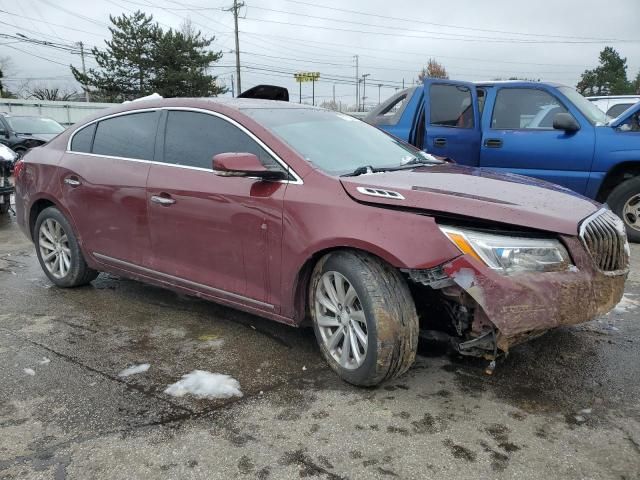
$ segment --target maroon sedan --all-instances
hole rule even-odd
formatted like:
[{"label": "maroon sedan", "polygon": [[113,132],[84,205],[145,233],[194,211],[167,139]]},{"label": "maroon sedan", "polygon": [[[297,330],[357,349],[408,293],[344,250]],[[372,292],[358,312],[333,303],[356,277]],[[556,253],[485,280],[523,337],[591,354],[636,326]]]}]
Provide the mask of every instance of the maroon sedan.
[{"label": "maroon sedan", "polygon": [[16,168],[16,199],[18,220],[25,233],[33,239],[44,273],[59,287],[73,287],[89,283],[103,270],[202,297],[294,326],[312,324],[321,350],[329,365],[347,382],[370,386],[404,373],[414,361],[419,334],[439,331],[460,353],[493,359],[514,345],[558,326],[583,322],[610,310],[621,298],[628,269],[629,250],[622,223],[608,209],[559,187],[523,177],[461,167],[442,162],[356,119],[317,108],[265,100],[157,99],[124,104],[69,129],[44,146],[31,151]]}]

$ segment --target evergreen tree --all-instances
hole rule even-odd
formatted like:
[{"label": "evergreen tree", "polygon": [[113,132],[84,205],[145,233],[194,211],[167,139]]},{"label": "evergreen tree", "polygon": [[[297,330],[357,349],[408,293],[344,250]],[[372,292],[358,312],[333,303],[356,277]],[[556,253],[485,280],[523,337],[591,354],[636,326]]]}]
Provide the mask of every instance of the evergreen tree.
[{"label": "evergreen tree", "polygon": [[226,88],[216,85],[216,77],[207,74],[207,68],[222,57],[222,52],[215,52],[205,49],[210,46],[214,39],[202,37],[201,33],[189,31],[185,32],[170,29],[162,35],[155,48],[155,77],[153,81],[153,87],[156,92],[165,97],[189,96],[193,97],[204,96],[202,97],[213,96],[226,92]]},{"label": "evergreen tree", "polygon": [[631,92],[632,88],[630,83],[627,79],[627,59],[621,57],[617,51],[611,47],[605,47],[599,54],[600,65],[594,69],[585,71],[576,87],[579,92],[584,95],[611,95],[626,94]]},{"label": "evergreen tree", "polygon": [[222,53],[207,50],[215,38],[206,38],[189,26],[181,32],[170,29],[166,33],[153,21],[153,17],[138,11],[129,16],[110,17],[112,24],[110,28],[112,39],[106,42],[106,48],[103,52],[95,47],[92,51],[99,68],[89,70],[85,75],[72,65],[72,73],[78,82],[92,93],[92,98],[112,102],[119,102],[147,95],[156,92],[165,97],[184,96],[213,96],[226,92],[225,88],[216,85],[216,77],[208,74],[207,69],[222,57]]}]

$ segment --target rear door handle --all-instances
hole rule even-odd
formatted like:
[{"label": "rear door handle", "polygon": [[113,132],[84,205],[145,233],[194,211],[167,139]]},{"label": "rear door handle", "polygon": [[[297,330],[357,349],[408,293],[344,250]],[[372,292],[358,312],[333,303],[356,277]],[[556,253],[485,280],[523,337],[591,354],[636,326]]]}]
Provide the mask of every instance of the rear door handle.
[{"label": "rear door handle", "polygon": [[81,185],[81,184],[80,180],[76,177],[66,177],[63,181],[64,183],[73,187],[76,187]]},{"label": "rear door handle", "polygon": [[445,147],[447,143],[447,142],[446,138],[435,138],[433,143],[435,147]]},{"label": "rear door handle", "polygon": [[160,195],[155,195],[151,196],[151,202],[159,204],[159,205],[168,206],[176,203],[175,199],[174,199],[167,195],[166,196]]},{"label": "rear door handle", "polygon": [[502,140],[498,139],[486,139],[484,143],[485,146],[489,148],[501,148],[503,144]]}]

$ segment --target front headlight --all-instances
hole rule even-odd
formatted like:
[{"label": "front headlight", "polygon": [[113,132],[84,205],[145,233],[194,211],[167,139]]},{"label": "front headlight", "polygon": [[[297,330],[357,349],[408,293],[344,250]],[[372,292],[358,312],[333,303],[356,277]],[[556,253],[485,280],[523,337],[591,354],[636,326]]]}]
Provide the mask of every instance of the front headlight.
[{"label": "front headlight", "polygon": [[507,274],[522,272],[547,272],[567,270],[570,266],[570,257],[563,245],[557,239],[542,239],[521,237],[487,233],[473,230],[444,226],[439,226],[442,231],[461,251],[474,257],[500,273]]}]

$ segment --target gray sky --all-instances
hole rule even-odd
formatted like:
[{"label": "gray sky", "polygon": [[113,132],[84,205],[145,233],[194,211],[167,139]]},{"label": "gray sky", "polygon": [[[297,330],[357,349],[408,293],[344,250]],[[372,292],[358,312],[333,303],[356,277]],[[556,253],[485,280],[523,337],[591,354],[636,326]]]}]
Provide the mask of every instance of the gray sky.
[{"label": "gray sky", "polygon": [[[355,55],[359,55],[359,74],[367,73],[367,102],[377,103],[379,90],[382,100],[392,94],[404,82],[408,85],[414,81],[420,68],[432,57],[444,64],[452,79],[477,80],[514,76],[554,81],[575,85],[583,69],[596,67],[598,53],[606,45],[614,46],[628,61],[630,79],[640,70],[640,1],[636,0],[539,0],[535,2],[511,0],[437,0],[405,0],[394,2],[379,0],[246,0],[239,26],[243,90],[260,83],[271,83],[289,87],[293,100],[298,101],[298,87],[291,75],[297,71],[319,71],[322,77],[315,90],[317,102],[332,98],[334,85],[337,102],[355,104]],[[219,67],[212,69],[228,87],[235,67],[232,13],[223,11],[233,0],[114,0],[0,0],[0,32],[13,35],[19,32],[30,37],[69,44],[80,41],[86,45],[102,47],[107,36],[108,14],[118,15],[140,9],[153,15],[162,26],[178,28],[187,17],[205,34],[217,36],[213,46],[225,53]],[[12,85],[31,79],[31,84],[77,88],[66,64],[80,65],[79,57],[71,53],[0,38],[0,57],[10,57],[7,84]],[[303,100],[310,100],[311,86],[303,83]],[[87,66],[94,66],[96,62],[90,59]]]}]

